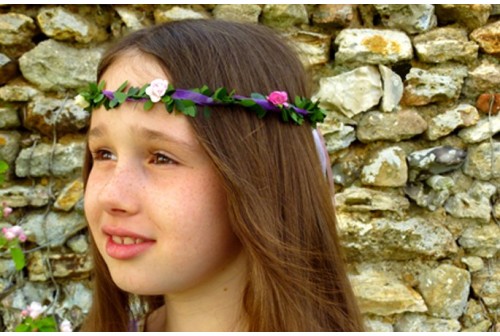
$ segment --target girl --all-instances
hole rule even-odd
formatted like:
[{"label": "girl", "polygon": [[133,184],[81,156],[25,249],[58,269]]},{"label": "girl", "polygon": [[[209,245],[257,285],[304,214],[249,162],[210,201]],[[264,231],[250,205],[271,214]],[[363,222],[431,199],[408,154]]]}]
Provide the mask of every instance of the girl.
[{"label": "girl", "polygon": [[305,72],[298,58],[272,31],[262,26],[206,20],[188,20],[156,26],[127,35],[105,54],[98,70],[99,86],[93,85],[81,95],[92,114],[84,172],[86,217],[90,226],[95,263],[93,306],[83,327],[84,331],[356,331],[362,330],[361,318],[348,280],[335,226],[335,218],[329,186],[323,175],[311,127],[323,117],[321,109],[306,99],[294,101],[288,97],[309,97]]}]

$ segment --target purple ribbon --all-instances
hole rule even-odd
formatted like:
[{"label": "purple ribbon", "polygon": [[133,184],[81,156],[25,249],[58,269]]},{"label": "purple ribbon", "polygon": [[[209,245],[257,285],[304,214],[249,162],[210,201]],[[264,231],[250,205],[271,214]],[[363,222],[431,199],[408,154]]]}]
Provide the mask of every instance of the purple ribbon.
[{"label": "purple ribbon", "polygon": [[[224,104],[216,101],[210,97],[208,97],[200,93],[189,90],[180,89],[176,89],[176,91],[170,96],[174,99],[180,99],[193,101],[196,105],[203,106],[207,106],[219,105]],[[264,110],[274,112],[280,112],[279,108],[265,99],[256,99],[238,95],[234,95],[233,98],[240,100],[252,100],[264,109]],[[293,109],[297,113],[305,116],[309,114],[308,110],[301,109],[289,103],[288,107]],[[104,90],[101,92],[110,100],[114,100],[114,91]],[[145,98],[138,99],[127,98],[126,101],[146,101],[149,99]]]}]

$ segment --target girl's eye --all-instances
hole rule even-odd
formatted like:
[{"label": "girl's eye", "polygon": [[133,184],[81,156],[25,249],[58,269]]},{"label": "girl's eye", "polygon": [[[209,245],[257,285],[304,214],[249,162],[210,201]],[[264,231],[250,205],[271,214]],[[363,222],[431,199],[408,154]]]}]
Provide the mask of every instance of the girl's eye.
[{"label": "girl's eye", "polygon": [[177,163],[177,162],[166,155],[161,153],[154,153],[152,158],[151,163],[161,165],[173,164]]},{"label": "girl's eye", "polygon": [[112,153],[110,151],[104,150],[98,150],[92,152],[92,156],[95,161],[101,161],[112,160],[116,160],[116,156]]}]

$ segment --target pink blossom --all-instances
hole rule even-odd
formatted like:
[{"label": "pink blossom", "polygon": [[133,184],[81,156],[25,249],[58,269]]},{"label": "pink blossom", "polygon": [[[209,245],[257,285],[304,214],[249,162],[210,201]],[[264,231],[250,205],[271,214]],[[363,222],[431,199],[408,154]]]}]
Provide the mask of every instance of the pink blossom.
[{"label": "pink blossom", "polygon": [[70,322],[70,321],[66,320],[63,320],[59,326],[60,331],[63,332],[72,332],[72,326]]},{"label": "pink blossom", "polygon": [[35,319],[41,315],[44,311],[46,307],[41,305],[39,302],[33,301],[26,309],[28,313],[31,318]]},{"label": "pink blossom", "polygon": [[160,101],[163,96],[165,93],[168,87],[168,81],[163,79],[156,79],[151,82],[149,87],[145,90],[145,93],[149,96],[151,101],[155,103]]},{"label": "pink blossom", "polygon": [[3,217],[5,218],[9,216],[13,211],[13,209],[12,208],[7,206],[4,203],[3,210]]},{"label": "pink blossom", "polygon": [[27,236],[23,233],[21,233],[18,237],[19,241],[21,242],[25,242],[27,240]]},{"label": "pink blossom", "polygon": [[288,100],[288,96],[286,92],[282,91],[272,91],[267,98],[268,101],[277,106],[280,105],[284,105],[286,104]]},{"label": "pink blossom", "polygon": [[23,317],[27,317],[29,313],[28,314],[28,310],[25,309],[21,311],[21,316]]},{"label": "pink blossom", "polygon": [[9,229],[7,228],[2,228],[2,233],[3,233],[5,238],[10,241],[10,240],[14,240],[12,239],[16,238],[16,234]]},{"label": "pink blossom", "polygon": [[17,237],[18,237],[21,242],[22,242],[26,241],[27,237],[25,233],[21,227],[17,225],[9,228],[2,228],[2,232],[7,240],[11,240]]}]

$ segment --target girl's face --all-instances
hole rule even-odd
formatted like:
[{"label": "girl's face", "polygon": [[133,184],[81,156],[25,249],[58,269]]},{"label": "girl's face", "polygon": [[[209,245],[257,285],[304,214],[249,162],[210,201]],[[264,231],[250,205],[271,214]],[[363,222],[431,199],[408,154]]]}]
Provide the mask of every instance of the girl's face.
[{"label": "girl's face", "polygon": [[[122,289],[132,293],[146,295],[160,295],[223,285],[244,272],[244,260],[240,242],[233,233],[228,219],[226,195],[220,179],[211,160],[198,142],[186,117],[179,114],[169,114],[161,103],[156,104],[151,111],[143,111],[142,103],[128,102],[117,109],[106,110],[101,108],[93,112],[89,134],[89,147],[93,157],[93,165],[86,188],[85,197],[85,212],[93,238],[109,269],[114,282]],[[165,77],[159,65],[145,55],[119,57],[108,69],[101,79],[106,81],[106,89],[115,90],[127,79],[130,86],[140,87],[158,77]]]}]

